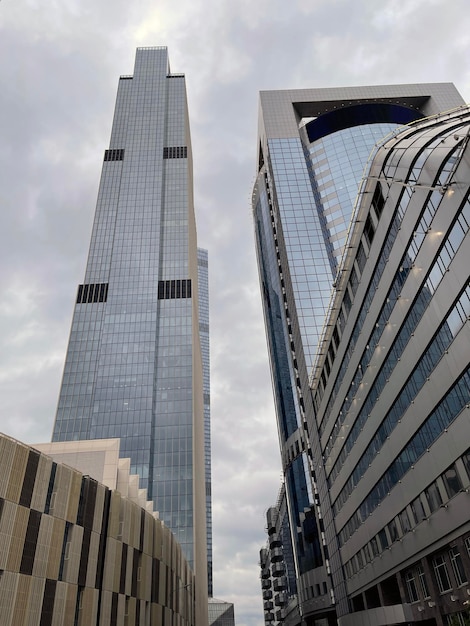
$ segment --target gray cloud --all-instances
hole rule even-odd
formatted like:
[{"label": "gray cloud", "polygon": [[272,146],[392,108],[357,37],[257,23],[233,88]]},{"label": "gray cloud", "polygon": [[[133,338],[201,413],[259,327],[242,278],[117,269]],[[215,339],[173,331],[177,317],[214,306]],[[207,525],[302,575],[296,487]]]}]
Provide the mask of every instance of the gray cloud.
[{"label": "gray cloud", "polygon": [[256,268],[249,201],[256,163],[257,96],[259,90],[394,82],[453,81],[466,98],[470,98],[470,69],[468,65],[470,18],[465,0],[410,0],[360,1],[260,0],[256,1],[190,0],[129,3],[124,1],[54,0],[45,7],[37,0],[4,0],[0,5],[0,389],[2,396],[1,430],[28,442],[50,438],[76,287],[83,276],[103,153],[108,143],[118,75],[132,73],[135,46],[168,45],[172,71],[186,73],[192,130],[199,243],[210,251],[215,595],[234,602],[238,625],[262,624],[262,608],[257,565],[259,547],[264,541],[264,512],[276,499],[280,481],[280,466]]}]

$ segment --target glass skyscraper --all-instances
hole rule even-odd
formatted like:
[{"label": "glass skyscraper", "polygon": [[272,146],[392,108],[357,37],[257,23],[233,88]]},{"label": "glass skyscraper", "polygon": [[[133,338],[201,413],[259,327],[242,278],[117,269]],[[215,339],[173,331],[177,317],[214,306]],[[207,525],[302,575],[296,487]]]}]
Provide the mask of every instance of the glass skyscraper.
[{"label": "glass skyscraper", "polygon": [[[463,104],[455,88],[448,84],[431,84],[319,89],[266,92],[260,94],[258,150],[258,174],[253,193],[253,206],[257,254],[285,486],[285,494],[297,580],[297,608],[300,619],[333,621],[338,585],[332,583],[328,535],[334,527],[327,478],[322,460],[325,448],[313,403],[311,386],[315,379],[314,367],[330,301],[339,275],[350,225],[354,224],[356,197],[374,145],[384,136],[405,124]],[[267,611],[270,621],[282,621],[292,608],[287,598],[278,594],[277,612]],[[281,577],[283,573],[276,555],[276,570]],[[268,529],[277,530],[268,520]]]},{"label": "glass skyscraper", "polygon": [[199,331],[202,355],[203,377],[204,423],[205,461],[205,474],[207,533],[208,579],[208,588],[209,596],[212,597],[213,591],[213,569],[212,546],[212,501],[211,478],[211,431],[210,408],[210,347],[209,324],[209,287],[208,264],[208,251],[198,248],[199,324]]},{"label": "glass skyscraper", "polygon": [[173,531],[196,575],[206,578],[206,538],[210,539],[210,418],[207,253],[198,249],[193,201],[192,158],[184,74],[170,74],[167,48],[138,48],[133,75],[120,77],[109,149],[105,152],[85,279],[78,289],[52,441],[120,437],[122,456],[131,458],[131,471],[138,474],[163,522]]}]

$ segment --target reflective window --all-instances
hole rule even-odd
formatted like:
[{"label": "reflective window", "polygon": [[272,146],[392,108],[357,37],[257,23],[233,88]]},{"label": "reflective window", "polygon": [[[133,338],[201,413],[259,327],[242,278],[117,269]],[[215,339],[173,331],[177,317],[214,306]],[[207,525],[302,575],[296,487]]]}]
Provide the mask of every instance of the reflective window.
[{"label": "reflective window", "polygon": [[436,579],[440,593],[443,593],[452,589],[452,587],[448,573],[446,561],[442,555],[440,555],[434,558],[433,563]]},{"label": "reflective window", "polygon": [[397,525],[394,519],[388,525],[389,534],[391,539],[392,543],[398,540],[399,537]]},{"label": "reflective window", "polygon": [[461,555],[460,556],[460,551],[457,546],[450,548],[449,555],[450,559],[456,582],[458,586],[462,585],[467,583],[467,575],[466,575]]},{"label": "reflective window", "polygon": [[436,483],[432,483],[425,491],[425,495],[431,512],[436,511],[440,507],[442,503],[442,499]]},{"label": "reflective window", "polygon": [[370,542],[370,544],[372,551],[373,556],[375,557],[379,555],[380,551],[377,539],[377,537],[373,537]]},{"label": "reflective window", "polygon": [[403,533],[407,533],[411,528],[411,524],[409,518],[407,510],[405,509],[398,515]]},{"label": "reflective window", "polygon": [[462,456],[462,460],[464,464],[468,479],[470,479],[470,450],[469,448]]},{"label": "reflective window", "polygon": [[447,494],[450,498],[460,492],[462,488],[462,484],[455,465],[453,465],[447,469],[442,476],[443,480],[446,490]]},{"label": "reflective window", "polygon": [[430,594],[425,574],[423,567],[419,564],[416,570],[422,594],[425,599],[430,597]]},{"label": "reflective window", "polygon": [[467,553],[470,559],[470,536],[465,538],[465,546],[467,550]]},{"label": "reflective window", "polygon": [[408,598],[411,603],[418,601],[419,598],[416,583],[415,576],[414,572],[411,570],[405,573],[405,581],[407,590]]},{"label": "reflective window", "polygon": [[426,518],[426,514],[422,503],[419,497],[412,501],[410,505],[413,515],[415,523],[417,524]]},{"label": "reflective window", "polygon": [[384,550],[389,546],[389,543],[388,538],[386,534],[385,529],[382,529],[378,534],[378,538],[383,551]]}]

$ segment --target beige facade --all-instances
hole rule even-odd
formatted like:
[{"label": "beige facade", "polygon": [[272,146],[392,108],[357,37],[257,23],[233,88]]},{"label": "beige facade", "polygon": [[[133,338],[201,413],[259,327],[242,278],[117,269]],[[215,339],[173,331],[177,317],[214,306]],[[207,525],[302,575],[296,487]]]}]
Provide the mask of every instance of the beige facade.
[{"label": "beige facade", "polygon": [[1,434],[0,439],[0,623],[5,626],[73,624],[79,626],[91,625],[136,626],[159,624],[189,625],[197,623],[196,588],[194,575],[172,533],[152,512],[88,475],[57,461],[37,450]]}]

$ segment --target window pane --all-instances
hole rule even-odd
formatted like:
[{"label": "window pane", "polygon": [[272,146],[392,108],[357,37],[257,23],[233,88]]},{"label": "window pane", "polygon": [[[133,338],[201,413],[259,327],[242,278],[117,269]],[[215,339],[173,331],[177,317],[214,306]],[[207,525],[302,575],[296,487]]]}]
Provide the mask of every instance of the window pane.
[{"label": "window pane", "polygon": [[403,510],[399,515],[400,522],[403,532],[403,533],[407,533],[411,528],[411,524],[410,523],[408,514],[406,510]]},{"label": "window pane", "polygon": [[455,577],[458,586],[465,584],[467,581],[467,577],[464,568],[462,560],[459,549],[456,547],[452,547],[449,552],[452,567]]},{"label": "window pane", "polygon": [[442,499],[438,489],[436,483],[432,483],[425,491],[425,493],[431,512],[435,511],[439,508],[442,503]]},{"label": "window pane", "polygon": [[443,479],[447,493],[450,498],[457,494],[462,488],[462,484],[459,476],[456,469],[455,465],[453,465],[445,471],[443,475]]},{"label": "window pane", "polygon": [[410,602],[414,602],[418,601],[418,594],[414,574],[412,571],[408,571],[405,576],[405,580],[408,594]]},{"label": "window pane", "polygon": [[448,574],[447,567],[444,557],[441,554],[434,559],[434,569],[439,590],[442,593],[451,589],[452,588]]},{"label": "window pane", "polygon": [[423,506],[419,497],[418,496],[411,504],[411,509],[413,513],[414,519],[415,517],[415,523],[417,524],[423,520],[426,519],[426,515]]},{"label": "window pane", "polygon": [[417,567],[418,580],[419,578],[421,590],[424,598],[429,598],[430,596],[429,590],[426,579],[423,567],[421,565]]}]

